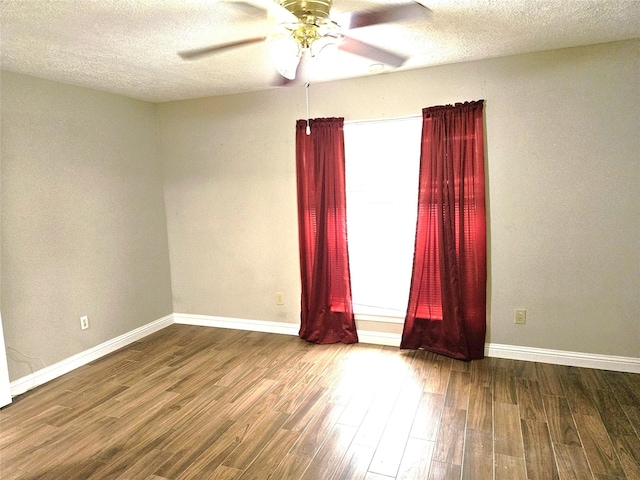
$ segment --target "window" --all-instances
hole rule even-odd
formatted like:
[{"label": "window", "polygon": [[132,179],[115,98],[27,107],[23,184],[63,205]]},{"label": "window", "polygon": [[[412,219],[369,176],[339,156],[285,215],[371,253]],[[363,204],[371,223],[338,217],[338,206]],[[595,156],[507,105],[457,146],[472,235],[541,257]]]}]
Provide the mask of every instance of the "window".
[{"label": "window", "polygon": [[406,312],[411,278],[415,236],[422,120],[420,116],[410,118],[346,123],[344,127],[348,241],[354,314],[359,318],[374,320],[378,317],[393,317],[404,319]]}]

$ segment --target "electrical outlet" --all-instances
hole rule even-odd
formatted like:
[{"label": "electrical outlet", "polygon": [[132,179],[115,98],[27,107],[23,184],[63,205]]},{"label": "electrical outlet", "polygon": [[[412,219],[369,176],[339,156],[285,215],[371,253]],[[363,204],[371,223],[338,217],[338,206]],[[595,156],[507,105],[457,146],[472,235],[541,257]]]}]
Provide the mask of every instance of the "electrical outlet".
[{"label": "electrical outlet", "polygon": [[81,318],[80,316],[80,321],[81,329],[84,330],[88,329],[89,327],[89,323],[88,316],[82,316]]},{"label": "electrical outlet", "polygon": [[522,325],[526,324],[526,310],[524,309],[517,309],[515,310],[515,314],[514,323],[517,324]]},{"label": "electrical outlet", "polygon": [[276,305],[284,305],[284,293],[282,292],[276,292]]}]

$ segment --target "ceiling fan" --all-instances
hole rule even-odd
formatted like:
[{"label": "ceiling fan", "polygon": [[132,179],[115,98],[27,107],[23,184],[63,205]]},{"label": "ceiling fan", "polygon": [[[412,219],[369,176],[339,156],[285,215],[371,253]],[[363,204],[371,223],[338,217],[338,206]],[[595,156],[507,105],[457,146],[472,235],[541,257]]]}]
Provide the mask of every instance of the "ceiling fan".
[{"label": "ceiling fan", "polygon": [[[300,77],[300,71],[304,70],[308,57],[315,57],[328,45],[337,46],[340,50],[372,59],[376,62],[398,68],[409,58],[358,40],[350,36],[346,32],[353,29],[386,23],[397,22],[426,15],[431,10],[416,2],[387,5],[373,9],[343,15],[346,20],[336,21],[331,18],[333,0],[273,0],[274,4],[267,8],[277,10],[278,17],[285,19],[276,30],[271,34],[179,52],[180,57],[187,60],[193,60],[234,48],[265,41],[269,42],[272,60],[281,77],[279,84],[284,85]],[[251,9],[257,10],[266,15],[268,9],[241,1],[230,3],[244,10]]]}]

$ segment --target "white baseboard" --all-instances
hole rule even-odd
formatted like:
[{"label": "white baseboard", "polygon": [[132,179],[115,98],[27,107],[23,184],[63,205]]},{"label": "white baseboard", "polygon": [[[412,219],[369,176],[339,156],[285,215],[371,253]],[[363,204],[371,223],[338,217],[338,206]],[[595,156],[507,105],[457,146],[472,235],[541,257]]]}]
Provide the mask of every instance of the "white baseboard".
[{"label": "white baseboard", "polygon": [[[19,395],[123,347],[174,323],[281,334],[298,336],[299,325],[287,323],[190,314],[175,313],[162,318],[80,353],[10,383],[11,396]],[[530,361],[580,367],[635,373],[640,373],[640,358],[555,350],[519,346],[487,343],[485,347],[485,355],[490,357]],[[358,330],[359,342],[371,344],[400,347],[400,334]]]},{"label": "white baseboard", "polygon": [[117,350],[146,336],[170,325],[174,323],[173,315],[169,315],[150,323],[75,355],[14,381],[10,383],[11,395],[14,396],[19,395],[29,390],[45,383]]},{"label": "white baseboard", "polygon": [[263,321],[225,317],[202,315],[178,313],[174,313],[173,316],[175,324],[181,324],[221,328],[252,331],[268,333],[274,333],[298,336],[299,328],[299,324],[294,324],[281,322]]},{"label": "white baseboard", "polygon": [[[488,343],[485,347],[485,355],[489,357],[550,363],[572,366],[635,373],[640,373],[640,358],[606,355],[587,353]],[[174,314],[175,323],[256,331],[270,333],[281,333],[291,335],[298,335],[299,325],[292,324],[201,315],[185,314]],[[399,347],[401,338],[400,334],[358,330],[359,342],[372,344]]]},{"label": "white baseboard", "polygon": [[485,355],[489,357],[512,359],[579,367],[634,373],[640,373],[640,358],[618,356],[537,348],[489,343],[485,347]]},{"label": "white baseboard", "polygon": [[[298,336],[300,325],[280,322],[262,321],[214,316],[174,313],[174,319],[175,323],[193,325],[233,329],[255,331],[267,333],[277,333]],[[395,346],[400,346],[400,334],[358,330],[359,341],[363,343],[382,345]]]}]

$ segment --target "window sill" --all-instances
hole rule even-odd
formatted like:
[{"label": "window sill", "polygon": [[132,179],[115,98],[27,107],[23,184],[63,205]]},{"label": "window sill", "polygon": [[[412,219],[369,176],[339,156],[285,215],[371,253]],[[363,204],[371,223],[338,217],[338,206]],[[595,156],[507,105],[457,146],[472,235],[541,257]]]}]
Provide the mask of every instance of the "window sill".
[{"label": "window sill", "polygon": [[355,320],[364,321],[380,322],[384,323],[403,324],[405,319],[404,318],[392,313],[388,314],[378,314],[360,313],[354,312]]}]

